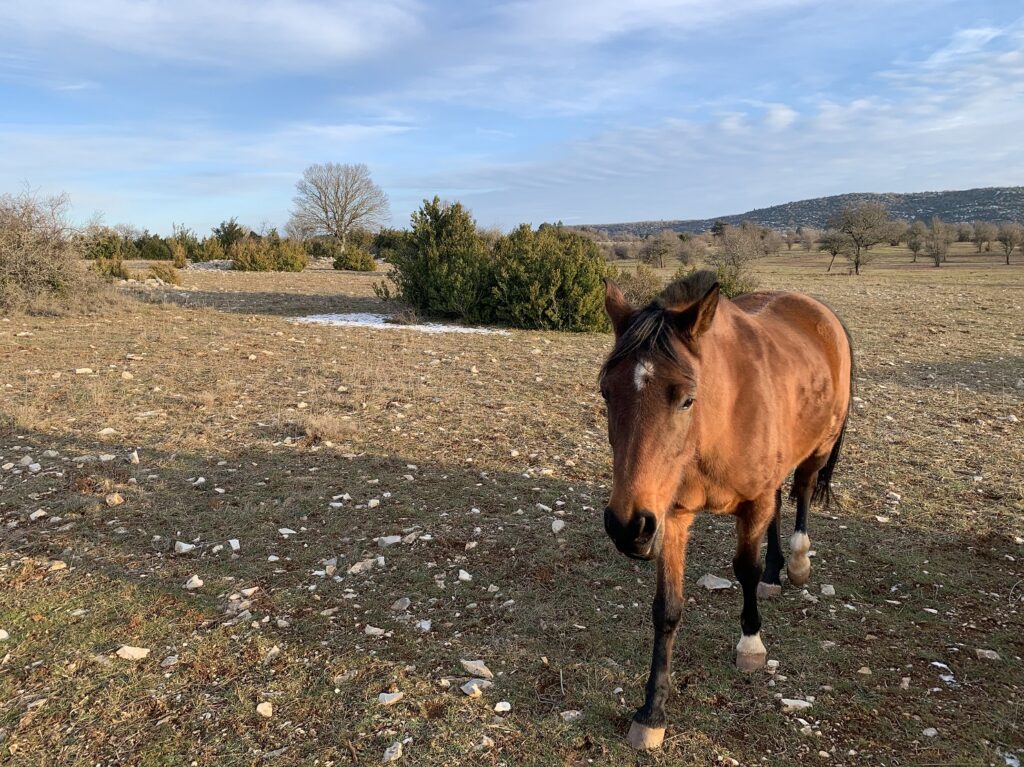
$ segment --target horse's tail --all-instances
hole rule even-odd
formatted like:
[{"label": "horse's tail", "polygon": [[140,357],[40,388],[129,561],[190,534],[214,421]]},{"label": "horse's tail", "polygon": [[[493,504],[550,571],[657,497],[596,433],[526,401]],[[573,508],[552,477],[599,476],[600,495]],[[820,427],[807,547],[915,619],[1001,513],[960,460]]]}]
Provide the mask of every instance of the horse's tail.
[{"label": "horse's tail", "polygon": [[855,377],[854,356],[853,346],[849,331],[844,324],[842,326],[847,339],[850,356],[850,402],[847,413],[837,438],[831,449],[829,456],[824,466],[819,470],[812,496],[812,503],[820,503],[826,508],[834,504],[838,507],[839,503],[832,492],[831,481],[835,467],[838,462],[845,433],[849,418],[849,408],[852,404]]}]

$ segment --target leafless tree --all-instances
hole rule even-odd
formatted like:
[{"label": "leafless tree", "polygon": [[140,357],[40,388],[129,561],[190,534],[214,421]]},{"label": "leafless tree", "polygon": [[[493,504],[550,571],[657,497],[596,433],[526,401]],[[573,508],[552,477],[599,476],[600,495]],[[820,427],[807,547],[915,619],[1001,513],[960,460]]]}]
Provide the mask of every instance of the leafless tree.
[{"label": "leafless tree", "polygon": [[296,194],[293,199],[294,209],[286,230],[291,235],[335,237],[345,247],[349,233],[356,228],[374,229],[385,223],[390,215],[388,199],[385,193],[372,179],[367,165],[326,163],[310,165],[296,184]]},{"label": "leafless tree", "polygon": [[676,232],[666,229],[647,238],[643,243],[640,253],[641,260],[648,265],[664,268],[670,259],[680,256],[682,242]]},{"label": "leafless tree", "polygon": [[835,260],[838,255],[849,255],[852,251],[852,244],[849,238],[842,233],[835,230],[826,230],[819,239],[819,249],[832,255],[827,271],[830,272]]},{"label": "leafless tree", "polygon": [[813,250],[816,243],[821,234],[821,233],[814,229],[809,227],[801,227],[799,234],[801,243],[807,252]]},{"label": "leafless tree", "polygon": [[876,203],[865,203],[841,209],[829,222],[829,227],[847,237],[852,247],[848,255],[854,266],[855,274],[859,274],[862,266],[868,262],[868,252],[871,247],[889,239],[892,228],[892,221],[883,205]]},{"label": "leafless tree", "polygon": [[907,246],[911,251],[913,255],[912,262],[916,263],[918,256],[922,250],[924,250],[928,234],[928,226],[923,222],[918,220],[913,222],[908,228],[907,241]]},{"label": "leafless tree", "polygon": [[991,251],[991,242],[996,238],[998,231],[996,225],[990,222],[984,221],[975,221],[973,227],[973,241],[979,254],[983,249],[986,251]]},{"label": "leafless tree", "polygon": [[1010,257],[1015,247],[1020,246],[1024,243],[1024,229],[1019,224],[1013,223],[1004,223],[999,226],[996,238],[1004,250],[1006,264],[1010,265]]},{"label": "leafless tree", "polygon": [[800,237],[796,230],[792,229],[786,229],[784,236],[785,243],[788,251],[791,251],[794,245],[800,241]]},{"label": "leafless tree", "polygon": [[947,258],[950,246],[956,239],[956,230],[955,226],[942,222],[940,217],[934,216],[925,241],[925,250],[932,259],[935,267],[939,267]]}]

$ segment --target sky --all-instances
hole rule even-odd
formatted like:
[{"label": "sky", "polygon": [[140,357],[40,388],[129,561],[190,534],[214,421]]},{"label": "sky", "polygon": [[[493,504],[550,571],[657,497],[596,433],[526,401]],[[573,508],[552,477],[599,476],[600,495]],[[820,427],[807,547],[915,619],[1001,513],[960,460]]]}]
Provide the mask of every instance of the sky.
[{"label": "sky", "polygon": [[1024,5],[1018,0],[556,0],[333,0],[0,0],[0,191],[68,192],[78,221],[101,215],[105,224],[130,223],[166,234],[176,222],[203,232],[232,215],[252,227],[285,225],[301,171],[315,162],[365,163],[390,198],[392,224],[404,227],[424,197],[462,201],[484,227],[561,220],[570,224],[713,217],[810,197],[849,192],[926,191],[1024,183]]}]

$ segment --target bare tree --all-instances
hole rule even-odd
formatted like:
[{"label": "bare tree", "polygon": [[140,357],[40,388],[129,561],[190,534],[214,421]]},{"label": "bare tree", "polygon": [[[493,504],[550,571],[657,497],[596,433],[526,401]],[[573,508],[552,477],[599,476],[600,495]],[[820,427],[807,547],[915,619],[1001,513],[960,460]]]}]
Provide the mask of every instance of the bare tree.
[{"label": "bare tree", "polygon": [[647,238],[641,247],[640,258],[645,264],[664,268],[669,260],[680,256],[682,242],[676,232],[667,229]]},{"label": "bare tree", "polygon": [[809,252],[814,249],[814,247],[821,233],[814,229],[809,227],[802,227],[799,231],[800,241],[805,250]]},{"label": "bare tree", "polygon": [[1024,245],[1024,229],[1019,224],[1013,223],[1004,223],[999,226],[996,238],[1004,250],[1006,264],[1010,265],[1010,256],[1016,246]]},{"label": "bare tree", "polygon": [[792,229],[786,229],[784,236],[785,243],[788,251],[791,251],[794,245],[800,241],[800,236],[796,230]]},{"label": "bare tree", "polygon": [[889,239],[892,222],[884,206],[877,203],[864,203],[840,210],[829,222],[829,227],[847,237],[852,248],[848,255],[854,266],[855,274],[859,274],[861,269],[868,261],[868,251],[874,245]]},{"label": "bare tree", "polygon": [[294,207],[286,232],[307,236],[330,236],[340,241],[344,250],[350,232],[356,228],[374,229],[385,223],[390,217],[388,198],[381,188],[372,181],[369,170],[365,164],[344,164],[326,163],[310,165],[296,184],[296,194],[293,199]]},{"label": "bare tree", "polygon": [[828,253],[832,256],[827,271],[830,272],[835,260],[838,255],[848,255],[852,249],[852,244],[848,236],[834,230],[826,230],[819,239],[818,247],[821,250]]},{"label": "bare tree", "polygon": [[923,222],[918,220],[913,222],[908,229],[907,246],[911,251],[913,255],[912,262],[916,263],[918,256],[922,250],[924,250],[928,234],[928,226]]},{"label": "bare tree", "polygon": [[925,241],[925,250],[932,259],[935,267],[939,267],[947,258],[950,246],[956,239],[956,230],[955,226],[942,222],[938,216],[934,216]]},{"label": "bare tree", "polygon": [[975,221],[973,227],[973,241],[979,254],[982,250],[991,251],[991,242],[997,237],[997,227],[993,223],[985,221]]}]

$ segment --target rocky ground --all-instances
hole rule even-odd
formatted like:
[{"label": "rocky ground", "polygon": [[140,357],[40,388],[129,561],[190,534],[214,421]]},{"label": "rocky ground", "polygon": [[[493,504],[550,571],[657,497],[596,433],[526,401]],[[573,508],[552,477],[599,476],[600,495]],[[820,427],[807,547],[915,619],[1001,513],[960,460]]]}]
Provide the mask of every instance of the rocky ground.
[{"label": "rocky ground", "polygon": [[183,271],[184,289],[154,289],[100,316],[6,318],[0,322],[0,672],[0,754],[8,764],[559,764],[1015,764],[1024,754],[1021,724],[1024,524],[1024,272],[1019,269],[879,270],[859,278],[829,276],[795,258],[764,269],[765,285],[802,289],[825,298],[847,320],[859,352],[858,389],[845,458],[836,474],[842,508],[812,514],[813,573],[807,590],[789,589],[763,609],[769,668],[746,677],[732,669],[740,600],[730,569],[733,535],[729,519],[703,518],[694,528],[667,741],[662,752],[636,756],[624,743],[630,715],[641,700],[650,646],[651,566],[616,556],[599,522],[610,476],[597,374],[608,337],[564,334],[454,335],[296,324],[291,318],[305,314],[388,311],[371,293],[376,276],[313,271],[292,275]]}]

